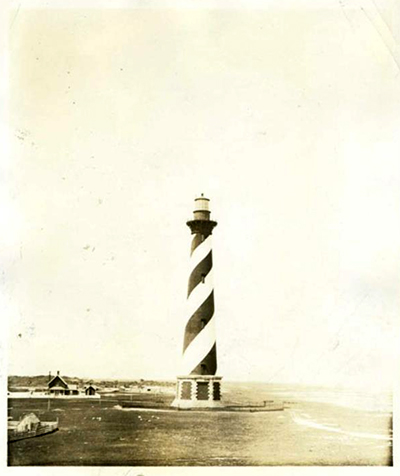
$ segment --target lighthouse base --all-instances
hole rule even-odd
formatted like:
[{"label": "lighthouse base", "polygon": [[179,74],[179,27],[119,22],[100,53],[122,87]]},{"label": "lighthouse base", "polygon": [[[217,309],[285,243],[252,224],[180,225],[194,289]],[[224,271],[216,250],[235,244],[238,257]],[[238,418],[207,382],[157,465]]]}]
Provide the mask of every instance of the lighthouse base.
[{"label": "lighthouse base", "polygon": [[181,376],[177,377],[176,397],[170,406],[181,409],[204,408],[219,408],[223,406],[221,399],[221,383],[222,377],[218,377],[213,375],[191,375],[187,376]]}]

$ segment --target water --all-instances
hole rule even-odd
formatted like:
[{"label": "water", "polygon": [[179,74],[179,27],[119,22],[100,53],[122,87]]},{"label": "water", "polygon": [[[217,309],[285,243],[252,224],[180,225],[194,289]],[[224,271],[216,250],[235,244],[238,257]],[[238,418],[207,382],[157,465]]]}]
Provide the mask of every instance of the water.
[{"label": "water", "polygon": [[377,412],[391,414],[393,405],[392,393],[388,391],[380,392],[355,389],[351,389],[332,387],[321,387],[290,384],[239,383],[232,384],[226,383],[225,388],[229,396],[233,392],[243,394],[262,400],[268,398],[276,400],[303,402],[313,402],[324,403],[371,412]]}]

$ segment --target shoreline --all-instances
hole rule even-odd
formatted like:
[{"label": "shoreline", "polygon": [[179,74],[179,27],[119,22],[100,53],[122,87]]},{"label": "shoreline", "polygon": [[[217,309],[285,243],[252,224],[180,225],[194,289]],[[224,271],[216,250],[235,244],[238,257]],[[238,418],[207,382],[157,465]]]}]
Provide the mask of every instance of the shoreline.
[{"label": "shoreline", "polygon": [[[335,466],[339,465],[356,466],[392,466],[392,415],[348,408],[327,403],[309,402],[291,399],[283,411],[249,412],[236,412],[195,410],[185,411],[165,408],[123,408],[121,404],[128,401],[124,395],[101,398],[97,401],[88,399],[53,399],[53,408],[47,411],[47,402],[43,399],[14,399],[9,402],[9,414],[15,421],[23,412],[34,411],[42,420],[59,417],[59,432],[37,439],[20,440],[9,447],[8,464],[12,466],[94,466],[285,466]],[[149,404],[160,396],[146,394],[143,398]],[[232,392],[228,401],[244,400],[236,392]],[[254,402],[259,397],[258,393],[249,396]],[[104,453],[104,446],[109,450]]]}]

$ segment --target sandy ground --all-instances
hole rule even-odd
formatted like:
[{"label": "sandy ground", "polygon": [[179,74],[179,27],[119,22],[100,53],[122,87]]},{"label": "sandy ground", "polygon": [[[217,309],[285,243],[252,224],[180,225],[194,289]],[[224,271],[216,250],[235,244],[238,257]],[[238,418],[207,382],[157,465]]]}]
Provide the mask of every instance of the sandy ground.
[{"label": "sandy ground", "polygon": [[[9,415],[16,419],[25,411],[33,411],[43,420],[53,420],[58,417],[60,430],[53,434],[11,443],[8,450],[8,465],[14,465],[186,466],[250,466],[273,465],[392,465],[391,414],[383,411],[368,411],[336,406],[331,404],[301,401],[286,401],[284,411],[259,413],[239,413],[192,411],[155,411],[140,409],[121,409],[119,404],[128,397],[102,397],[101,402],[56,400],[51,402],[51,410],[47,412],[47,402],[42,400],[21,400],[13,399],[9,401]],[[171,397],[145,396],[149,399],[168,402]]]}]

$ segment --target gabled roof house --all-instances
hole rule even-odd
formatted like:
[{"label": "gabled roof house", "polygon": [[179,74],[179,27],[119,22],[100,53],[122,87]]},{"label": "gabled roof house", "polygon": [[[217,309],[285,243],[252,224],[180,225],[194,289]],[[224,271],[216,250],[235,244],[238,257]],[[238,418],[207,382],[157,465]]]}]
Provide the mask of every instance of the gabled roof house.
[{"label": "gabled roof house", "polygon": [[50,379],[48,383],[48,393],[56,395],[78,395],[79,391],[77,385],[69,385],[60,375],[58,370],[57,375]]}]

